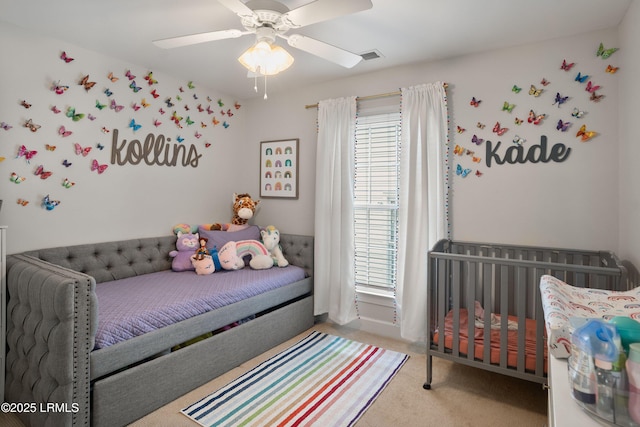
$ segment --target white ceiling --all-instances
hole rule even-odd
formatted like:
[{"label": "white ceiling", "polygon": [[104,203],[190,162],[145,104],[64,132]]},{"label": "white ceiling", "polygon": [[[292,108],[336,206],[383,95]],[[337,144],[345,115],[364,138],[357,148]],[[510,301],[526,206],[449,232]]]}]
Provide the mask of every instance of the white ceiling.
[{"label": "white ceiling", "polygon": [[[475,52],[568,36],[618,26],[632,0],[372,0],[372,9],[290,31],[320,40],[358,54],[378,50],[384,57],[368,61],[363,61],[349,70],[288,46],[283,40],[277,41],[295,57],[293,67],[269,80],[269,93],[274,94],[281,90],[292,90],[302,86],[406,64],[434,60]],[[253,91],[253,81],[248,79],[246,70],[238,63],[237,57],[256,40],[253,35],[167,50],[161,49],[152,44],[152,40],[196,33],[229,29],[243,29],[237,16],[215,0],[0,0],[0,20],[31,30],[35,33],[67,42],[180,78],[192,80],[239,99],[261,96]],[[293,10],[311,0],[278,0]]]}]

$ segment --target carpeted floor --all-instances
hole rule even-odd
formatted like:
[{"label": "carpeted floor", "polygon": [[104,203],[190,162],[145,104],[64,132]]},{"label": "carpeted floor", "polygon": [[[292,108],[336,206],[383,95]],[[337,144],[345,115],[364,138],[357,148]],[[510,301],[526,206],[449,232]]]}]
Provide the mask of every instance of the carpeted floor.
[{"label": "carpeted floor", "polygon": [[[407,343],[327,323],[314,325],[313,330],[335,335],[405,353],[411,356],[400,371],[358,422],[357,427],[386,427],[423,426],[454,427],[471,426],[475,427],[492,426],[544,427],[547,423],[547,393],[541,385],[434,358],[434,371],[432,389],[427,391],[422,388],[425,378],[425,355],[424,348]],[[195,423],[180,413],[181,409],[224,385],[263,361],[308,335],[309,330],[172,402],[132,424],[133,427],[198,427]],[[20,424],[9,424],[10,420],[5,414],[0,414],[0,426],[20,426]]]}]

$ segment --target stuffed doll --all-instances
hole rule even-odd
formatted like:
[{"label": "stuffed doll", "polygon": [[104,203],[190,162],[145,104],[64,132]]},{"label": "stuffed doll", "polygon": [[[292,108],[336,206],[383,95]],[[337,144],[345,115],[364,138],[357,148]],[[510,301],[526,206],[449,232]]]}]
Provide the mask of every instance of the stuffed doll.
[{"label": "stuffed doll", "polygon": [[204,259],[204,257],[209,255],[209,252],[206,246],[208,239],[204,237],[200,237],[198,241],[199,241],[199,246],[195,253],[195,259],[199,261]]},{"label": "stuffed doll", "polygon": [[233,200],[233,215],[231,223],[219,224],[221,223],[214,223],[209,225],[209,230],[237,231],[245,229],[249,227],[248,222],[254,215],[260,200],[252,200],[251,196],[247,193],[239,194],[234,193]]},{"label": "stuffed doll", "polygon": [[172,271],[185,271],[194,270],[194,267],[191,262],[191,257],[199,246],[199,237],[198,233],[193,234],[191,233],[184,233],[178,230],[177,235],[176,246],[177,250],[171,251],[168,256],[173,257],[172,264]]},{"label": "stuffed doll", "polygon": [[289,265],[288,261],[284,258],[280,244],[279,245],[280,239],[279,230],[274,227],[276,226],[270,225],[261,231],[262,242],[268,251],[273,261],[273,265],[280,267],[285,267]]}]

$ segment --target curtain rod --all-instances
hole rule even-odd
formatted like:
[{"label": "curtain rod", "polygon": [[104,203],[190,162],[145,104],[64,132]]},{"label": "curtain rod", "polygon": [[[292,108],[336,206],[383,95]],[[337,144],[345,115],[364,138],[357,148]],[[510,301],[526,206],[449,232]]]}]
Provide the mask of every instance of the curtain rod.
[{"label": "curtain rod", "polygon": [[[387,97],[396,96],[401,94],[401,91],[393,91],[395,92],[390,92],[379,94],[371,95],[367,96],[357,97],[356,98],[357,101],[361,101],[382,98]],[[318,107],[318,103],[314,104],[305,105],[305,109],[317,108]],[[443,85],[446,89],[448,87],[448,83],[443,83]]]}]

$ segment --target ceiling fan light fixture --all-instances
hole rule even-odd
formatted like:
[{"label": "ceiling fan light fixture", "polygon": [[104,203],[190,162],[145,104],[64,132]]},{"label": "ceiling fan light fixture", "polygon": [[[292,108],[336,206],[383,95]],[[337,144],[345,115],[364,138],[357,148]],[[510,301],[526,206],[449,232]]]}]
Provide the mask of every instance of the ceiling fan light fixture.
[{"label": "ceiling fan light fixture", "polygon": [[283,48],[277,45],[271,44],[264,40],[259,40],[256,44],[245,51],[238,59],[241,64],[251,72],[263,75],[275,75],[289,68],[294,63],[294,58]]}]

